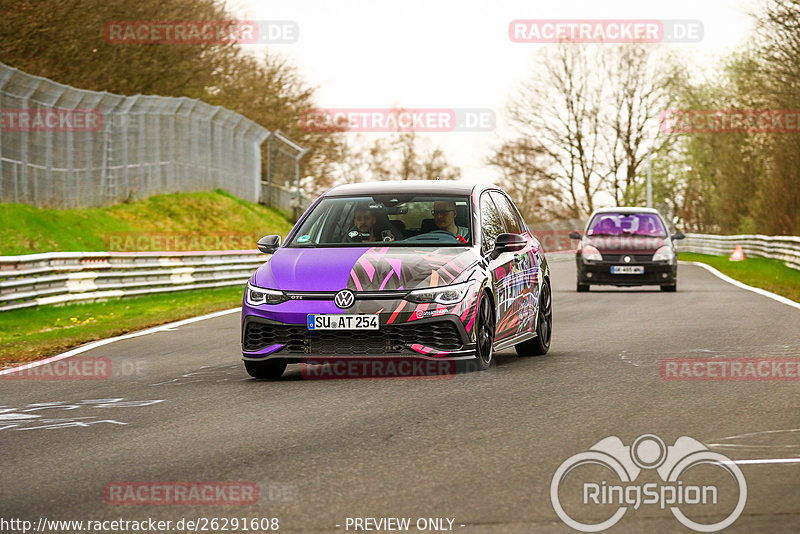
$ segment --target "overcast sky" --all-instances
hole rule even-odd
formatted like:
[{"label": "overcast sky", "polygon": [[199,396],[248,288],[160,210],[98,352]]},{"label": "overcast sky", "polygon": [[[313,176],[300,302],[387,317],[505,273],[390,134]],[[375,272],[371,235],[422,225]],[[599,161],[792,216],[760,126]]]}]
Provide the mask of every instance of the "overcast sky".
[{"label": "overcast sky", "polygon": [[[659,1],[635,0],[565,0],[555,1],[521,0],[470,1],[460,0],[404,0],[400,2],[380,0],[227,0],[227,4],[238,18],[253,20],[291,20],[299,25],[299,39],[293,44],[270,45],[271,49],[291,58],[310,85],[318,87],[317,100],[321,108],[370,108],[396,106],[411,108],[491,108],[497,112],[498,127],[496,131],[483,133],[467,132],[425,134],[446,151],[449,161],[462,168],[464,177],[480,179],[493,176],[482,163],[498,140],[503,128],[503,108],[520,81],[534,74],[534,58],[538,47],[553,45],[512,43],[508,36],[508,22],[518,19],[697,19],[703,23],[704,38],[697,44],[670,44],[707,72],[717,59],[735,48],[748,38],[753,22],[746,12],[758,9],[760,3],[755,0],[681,0]],[[249,50],[258,51],[261,45],[245,45]]]}]

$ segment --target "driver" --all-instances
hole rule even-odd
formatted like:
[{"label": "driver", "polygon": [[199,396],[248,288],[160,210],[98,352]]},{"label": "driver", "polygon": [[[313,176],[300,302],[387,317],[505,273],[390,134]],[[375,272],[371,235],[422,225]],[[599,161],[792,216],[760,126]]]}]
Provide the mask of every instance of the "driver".
[{"label": "driver", "polygon": [[459,241],[466,242],[468,238],[469,230],[467,227],[459,226],[455,224],[456,210],[456,206],[454,201],[435,201],[433,207],[432,214],[438,230],[447,231],[459,238]]},{"label": "driver", "polygon": [[653,234],[657,232],[653,223],[650,219],[644,221],[642,226],[637,233],[644,234]]},{"label": "driver", "polygon": [[619,233],[616,223],[613,219],[607,217],[602,219],[599,225],[598,225],[596,233],[605,234],[615,234]]},{"label": "driver", "polygon": [[354,219],[354,226],[355,230],[348,233],[348,238],[352,241],[383,241],[385,240],[394,241],[394,236],[389,232],[384,235],[377,235],[376,223],[377,219],[375,214],[367,205],[362,205],[356,208]]}]

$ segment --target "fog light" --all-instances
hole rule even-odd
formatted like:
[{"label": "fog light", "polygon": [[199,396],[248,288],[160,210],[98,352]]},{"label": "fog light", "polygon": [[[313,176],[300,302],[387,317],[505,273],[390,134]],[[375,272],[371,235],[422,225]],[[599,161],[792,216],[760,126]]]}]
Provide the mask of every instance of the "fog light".
[{"label": "fog light", "polygon": [[588,278],[592,278],[592,274],[593,273],[589,272],[587,274],[586,272],[586,277]]},{"label": "fog light", "polygon": [[662,273],[662,278],[666,279],[668,277],[668,273]]}]

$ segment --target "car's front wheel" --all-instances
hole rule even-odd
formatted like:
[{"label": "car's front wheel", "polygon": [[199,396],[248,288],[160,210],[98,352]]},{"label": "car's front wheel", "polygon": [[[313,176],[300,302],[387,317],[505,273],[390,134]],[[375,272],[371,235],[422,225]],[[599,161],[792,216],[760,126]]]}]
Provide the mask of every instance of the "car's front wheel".
[{"label": "car's front wheel", "polygon": [[661,291],[666,292],[675,292],[677,288],[677,284],[673,284],[669,285],[661,285],[660,287]]},{"label": "car's front wheel", "polygon": [[577,292],[588,292],[590,286],[587,284],[581,284],[578,280],[576,290],[577,288]]},{"label": "car's front wheel", "polygon": [[552,333],[552,298],[549,283],[545,282],[542,286],[539,298],[539,313],[538,311],[536,330],[537,336],[514,346],[518,355],[522,356],[535,355],[545,355],[549,350]]},{"label": "car's front wheel", "polygon": [[275,380],[280,378],[283,374],[287,366],[286,360],[278,359],[270,359],[263,361],[244,361],[245,367],[250,376],[259,379]]},{"label": "car's front wheel", "polygon": [[495,316],[491,299],[486,292],[482,292],[478,304],[478,309],[475,327],[476,329],[476,358],[477,370],[481,371],[489,368],[492,362],[495,331]]}]

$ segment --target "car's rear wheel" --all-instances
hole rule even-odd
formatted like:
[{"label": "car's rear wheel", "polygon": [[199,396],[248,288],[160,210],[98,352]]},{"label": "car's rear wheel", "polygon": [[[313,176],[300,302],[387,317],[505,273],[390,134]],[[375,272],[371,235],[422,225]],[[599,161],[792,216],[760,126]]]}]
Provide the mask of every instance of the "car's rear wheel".
[{"label": "car's rear wheel", "polygon": [[675,292],[677,288],[677,284],[673,284],[669,285],[661,285],[660,287],[661,291],[666,292]]},{"label": "car's rear wheel", "polygon": [[588,292],[590,287],[588,284],[582,284],[579,282],[577,282],[577,292]]},{"label": "car's rear wheel", "polygon": [[275,380],[280,378],[283,374],[287,366],[286,360],[280,359],[270,359],[263,361],[244,361],[245,367],[250,376],[259,379]]},{"label": "car's rear wheel", "polygon": [[549,283],[545,282],[542,287],[539,298],[539,312],[537,318],[536,332],[538,336],[518,344],[514,347],[519,356],[539,355],[545,355],[549,350],[552,333],[552,298]]},{"label": "car's rear wheel", "polygon": [[491,299],[486,292],[482,292],[480,297],[475,327],[476,331],[476,360],[477,370],[481,371],[489,368],[492,362],[493,356],[493,348],[495,332],[495,315]]}]

